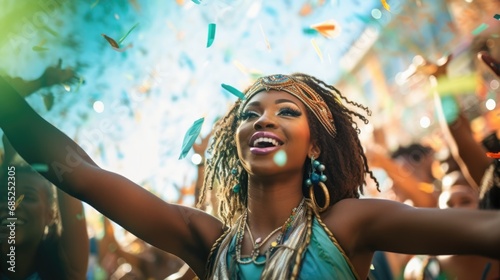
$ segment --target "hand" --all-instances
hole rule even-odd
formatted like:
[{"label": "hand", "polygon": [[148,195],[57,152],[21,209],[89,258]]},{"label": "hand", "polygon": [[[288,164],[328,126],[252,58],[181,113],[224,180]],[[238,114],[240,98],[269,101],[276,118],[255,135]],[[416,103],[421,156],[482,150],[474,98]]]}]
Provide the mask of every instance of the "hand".
[{"label": "hand", "polygon": [[59,59],[58,64],[55,66],[48,67],[45,71],[40,78],[42,87],[49,87],[53,85],[65,83],[71,83],[76,81],[77,79],[76,73],[70,68],[61,69],[62,59]]}]

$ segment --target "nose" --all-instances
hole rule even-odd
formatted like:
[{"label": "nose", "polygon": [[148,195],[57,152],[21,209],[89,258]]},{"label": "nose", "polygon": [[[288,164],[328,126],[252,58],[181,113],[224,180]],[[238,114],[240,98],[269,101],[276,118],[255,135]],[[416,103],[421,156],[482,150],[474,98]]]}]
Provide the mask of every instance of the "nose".
[{"label": "nose", "polygon": [[263,113],[254,123],[254,129],[259,130],[265,128],[274,128],[277,126],[273,116],[271,116],[267,113]]}]

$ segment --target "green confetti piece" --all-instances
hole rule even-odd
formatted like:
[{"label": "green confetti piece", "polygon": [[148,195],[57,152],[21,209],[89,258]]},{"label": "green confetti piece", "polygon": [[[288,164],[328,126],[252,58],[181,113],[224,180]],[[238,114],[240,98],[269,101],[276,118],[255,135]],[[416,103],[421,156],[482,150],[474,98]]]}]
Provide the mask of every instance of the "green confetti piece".
[{"label": "green confetti piece", "polygon": [[47,164],[43,164],[35,163],[36,164],[31,164],[31,166],[35,171],[40,172],[47,172],[49,169]]},{"label": "green confetti piece", "polygon": [[19,198],[15,201],[15,204],[14,209],[17,209],[20,204],[24,198],[25,195],[23,194],[21,194]]},{"label": "green confetti piece", "polygon": [[472,31],[472,35],[476,36],[478,35],[489,27],[489,25],[485,23],[483,23],[480,25]]},{"label": "green confetti piece", "polygon": [[185,158],[191,148],[196,140],[201,130],[204,120],[204,118],[199,118],[201,119],[196,120],[190,128],[189,128],[184,137],[183,143],[179,160]]},{"label": "green confetti piece", "polygon": [[213,43],[215,37],[216,25],[215,23],[210,23],[208,26],[208,35],[207,44],[207,48],[211,46]]},{"label": "green confetti piece", "polygon": [[242,92],[235,88],[229,85],[225,84],[221,84],[222,88],[223,88],[242,100],[246,99],[245,98],[245,96]]},{"label": "green confetti piece", "polygon": [[31,48],[33,49],[31,50],[39,52],[44,51],[46,51],[50,49],[48,48],[39,46],[35,46]]},{"label": "green confetti piece", "polygon": [[496,20],[500,20],[500,14],[495,14],[494,17]]},{"label": "green confetti piece", "polygon": [[126,34],[119,39],[118,43],[121,44],[132,31],[137,27],[139,23],[136,23]]},{"label": "green confetti piece", "polygon": [[280,150],[274,155],[273,159],[276,164],[281,167],[285,165],[287,161],[287,156],[285,152],[286,151]]},{"label": "green confetti piece", "polygon": [[201,1],[197,0],[192,0],[193,3],[194,1],[194,3],[199,5],[200,3],[201,5]]}]

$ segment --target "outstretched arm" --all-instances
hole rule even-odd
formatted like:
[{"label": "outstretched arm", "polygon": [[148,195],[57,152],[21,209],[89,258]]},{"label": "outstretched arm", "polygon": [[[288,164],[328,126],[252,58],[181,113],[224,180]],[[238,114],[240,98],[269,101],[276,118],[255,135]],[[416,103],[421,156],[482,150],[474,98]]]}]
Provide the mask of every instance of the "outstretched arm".
[{"label": "outstretched arm", "polygon": [[44,176],[65,192],[88,203],[138,237],[155,246],[178,256],[188,263],[198,275],[204,273],[206,259],[212,245],[222,232],[222,225],[219,220],[197,209],[170,204],[155,196],[133,182],[117,174],[101,169],[76,143],[37,114],[5,79],[0,78],[0,126],[21,156],[29,163],[39,163],[46,164],[49,169]]}]

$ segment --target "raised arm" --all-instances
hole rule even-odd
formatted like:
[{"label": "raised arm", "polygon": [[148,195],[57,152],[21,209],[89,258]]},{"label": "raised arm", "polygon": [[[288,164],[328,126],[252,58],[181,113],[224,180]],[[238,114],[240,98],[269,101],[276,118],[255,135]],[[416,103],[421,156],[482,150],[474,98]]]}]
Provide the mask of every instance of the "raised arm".
[{"label": "raised arm", "polygon": [[88,203],[135,235],[151,244],[180,257],[189,264],[198,275],[204,272],[206,259],[213,243],[222,233],[222,225],[219,220],[197,209],[167,203],[129,180],[117,174],[101,169],[92,160],[76,143],[38,115],[5,79],[0,78],[0,126],[21,156],[30,163],[40,163],[45,164],[50,168],[44,176],[65,192]]},{"label": "raised arm", "polygon": [[87,271],[89,252],[89,238],[88,238],[86,221],[82,202],[72,197],[58,189],[57,193],[62,229],[60,243],[63,258],[67,263],[68,272],[67,279],[85,279]]}]

